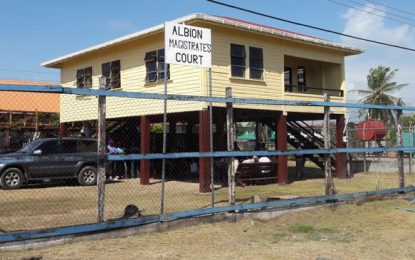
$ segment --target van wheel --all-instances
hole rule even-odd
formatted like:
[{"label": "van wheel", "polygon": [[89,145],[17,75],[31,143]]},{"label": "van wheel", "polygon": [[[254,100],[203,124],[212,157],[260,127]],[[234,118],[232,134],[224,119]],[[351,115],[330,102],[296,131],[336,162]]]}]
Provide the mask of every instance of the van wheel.
[{"label": "van wheel", "polygon": [[85,186],[95,185],[97,182],[97,170],[95,167],[91,166],[86,166],[81,169],[78,175],[78,181],[80,185]]},{"label": "van wheel", "polygon": [[23,174],[21,170],[17,168],[9,168],[3,173],[0,179],[0,184],[2,188],[7,189],[17,189],[21,187],[23,183]]}]

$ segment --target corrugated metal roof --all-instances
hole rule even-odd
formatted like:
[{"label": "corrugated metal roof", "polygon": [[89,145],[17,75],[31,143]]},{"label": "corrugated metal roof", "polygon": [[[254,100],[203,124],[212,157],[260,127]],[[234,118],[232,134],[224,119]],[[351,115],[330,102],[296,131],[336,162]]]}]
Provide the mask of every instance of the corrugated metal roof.
[{"label": "corrugated metal roof", "polygon": [[[182,17],[171,22],[183,23],[200,20],[227,26],[254,31],[274,36],[321,46],[331,48],[338,49],[350,54],[358,54],[364,52],[363,49],[333,42],[297,33],[284,30],[277,28],[228,17],[224,17],[197,13]],[[163,30],[164,28],[164,23],[135,33],[134,33],[109,41],[75,52],[47,61],[41,64],[42,66],[49,67],[59,68],[59,64],[73,58],[105,48],[123,43]]]},{"label": "corrugated metal roof", "polygon": [[[36,111],[41,112],[45,112],[60,113],[60,94],[43,93],[17,92],[13,91],[0,91],[0,110],[11,111],[32,112]],[[55,86],[60,84],[45,82],[20,80],[0,79],[0,84],[11,85],[50,86]]]},{"label": "corrugated metal roof", "polygon": [[28,85],[45,86],[54,86],[61,85],[58,83],[45,82],[35,81],[20,80],[4,79],[0,79],[0,84],[13,85]]}]

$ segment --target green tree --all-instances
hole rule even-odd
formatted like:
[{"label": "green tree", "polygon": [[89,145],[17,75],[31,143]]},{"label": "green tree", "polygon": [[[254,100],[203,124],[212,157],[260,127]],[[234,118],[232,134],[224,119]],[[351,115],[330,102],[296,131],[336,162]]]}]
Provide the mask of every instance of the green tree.
[{"label": "green tree", "polygon": [[406,115],[408,116],[403,116],[402,118],[403,122],[403,126],[404,128],[408,128],[411,127],[411,128],[415,127],[415,115]]},{"label": "green tree", "polygon": [[163,125],[159,124],[156,124],[152,126],[150,131],[153,133],[163,133]]},{"label": "green tree", "polygon": [[[396,92],[408,84],[399,84],[393,80],[394,76],[398,69],[391,70],[389,67],[379,66],[375,68],[371,68],[367,77],[367,81],[368,89],[352,90],[348,92],[352,93],[356,93],[364,97],[358,102],[364,104],[387,105],[396,105],[400,99],[391,95],[391,93]],[[368,111],[369,119],[381,120],[388,125],[394,124],[396,121],[396,112],[392,110],[380,109],[369,109]],[[401,100],[401,106],[403,103]]]},{"label": "green tree", "polygon": [[240,122],[236,122],[235,125],[236,136],[239,136],[243,134],[245,130],[245,128]]}]

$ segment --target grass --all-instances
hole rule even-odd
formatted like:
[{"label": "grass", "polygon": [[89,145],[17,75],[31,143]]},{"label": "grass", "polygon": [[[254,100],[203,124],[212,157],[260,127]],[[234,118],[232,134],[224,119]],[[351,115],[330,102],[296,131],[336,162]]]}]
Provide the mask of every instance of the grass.
[{"label": "grass", "polygon": [[[82,187],[74,185],[45,185],[41,186],[32,186],[17,190],[0,190],[0,232],[5,232],[90,223],[95,223],[97,203],[96,187]],[[129,204],[134,204],[143,209],[145,215],[160,214],[160,204],[161,184],[157,181],[145,186],[139,184],[139,178],[106,184],[105,211],[106,220],[122,216],[124,207]],[[286,185],[273,184],[241,187],[236,188],[237,203],[250,203],[253,196],[267,197],[272,196],[319,196],[324,195],[324,178],[319,178],[291,182]],[[199,183],[168,181],[165,186],[165,213],[211,207],[211,193],[199,194]],[[375,190],[378,182],[381,189],[398,187],[398,177],[396,173],[386,174],[379,174],[379,181],[376,174],[366,174],[360,173],[349,179],[335,179],[335,188],[338,194]],[[215,193],[215,206],[221,206],[228,205],[228,190],[219,186]],[[415,183],[415,176],[406,176],[406,184],[410,185]]]},{"label": "grass", "polygon": [[328,227],[318,228],[311,225],[300,223],[299,223],[289,226],[288,230],[292,233],[297,233],[304,234],[308,235],[304,237],[304,239],[311,240],[316,240],[327,239],[327,235],[335,233],[335,231],[330,227]]},{"label": "grass", "polygon": [[151,233],[123,238],[86,241],[40,249],[15,252],[1,252],[0,258],[20,259],[24,257],[41,256],[45,259],[318,259],[415,259],[415,242],[412,231],[415,227],[415,213],[404,211],[396,208],[415,208],[414,204],[402,199],[393,200],[375,201],[362,204],[346,204],[316,208],[312,210],[291,212],[274,219],[263,221],[248,219],[234,223],[222,222],[189,227],[162,233]]},{"label": "grass", "polygon": [[[319,229],[316,228],[310,225],[303,224],[299,223],[289,227],[289,231],[293,232],[306,233],[310,233],[319,232]],[[320,229],[323,230],[327,230],[325,229]],[[328,230],[332,230],[330,229],[328,228]]]}]

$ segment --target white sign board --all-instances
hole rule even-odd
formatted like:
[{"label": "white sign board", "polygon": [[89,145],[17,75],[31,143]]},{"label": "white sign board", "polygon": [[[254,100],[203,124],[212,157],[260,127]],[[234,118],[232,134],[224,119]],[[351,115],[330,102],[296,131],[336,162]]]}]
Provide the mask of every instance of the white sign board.
[{"label": "white sign board", "polygon": [[188,65],[202,67],[211,67],[211,30],[209,29],[167,22],[165,24],[165,62],[171,64]]}]

